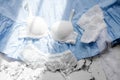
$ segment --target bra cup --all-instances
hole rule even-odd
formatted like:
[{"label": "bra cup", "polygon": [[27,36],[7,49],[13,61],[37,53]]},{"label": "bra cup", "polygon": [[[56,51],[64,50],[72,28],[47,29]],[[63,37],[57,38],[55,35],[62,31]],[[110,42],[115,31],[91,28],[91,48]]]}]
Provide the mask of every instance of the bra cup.
[{"label": "bra cup", "polygon": [[41,17],[29,17],[27,20],[28,32],[29,34],[36,35],[41,35],[43,34],[47,31],[48,27],[47,29],[47,24],[45,22]]},{"label": "bra cup", "polygon": [[[60,21],[53,24],[53,26],[51,27],[51,33],[54,40],[57,40],[57,41],[64,41],[64,42],[68,41],[69,38],[68,37],[73,33],[75,32],[73,31],[73,26],[71,22],[68,21]],[[68,39],[67,39],[68,38]]]}]

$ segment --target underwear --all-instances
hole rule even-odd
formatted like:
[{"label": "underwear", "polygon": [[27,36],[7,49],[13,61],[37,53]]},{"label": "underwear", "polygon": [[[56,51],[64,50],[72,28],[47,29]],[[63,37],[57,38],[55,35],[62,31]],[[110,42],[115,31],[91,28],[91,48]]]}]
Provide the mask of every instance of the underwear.
[{"label": "underwear", "polygon": [[26,26],[23,27],[26,27],[22,29],[19,31],[23,31],[19,33],[19,37],[22,38],[23,37],[36,38],[40,38],[47,35],[48,31],[47,25],[44,20],[40,17],[36,16],[35,17],[31,16],[33,17],[28,17],[26,21]]},{"label": "underwear", "polygon": [[59,21],[53,24],[53,26],[51,28],[51,34],[54,40],[58,41],[63,42],[74,44],[75,44],[78,33],[75,32],[73,28],[72,22],[71,21],[74,14],[74,9],[72,9],[69,19],[69,21]]},{"label": "underwear", "polygon": [[[28,65],[33,69],[40,68],[41,66],[41,68],[45,66],[45,64],[47,68],[52,71],[55,71],[59,69],[68,71],[72,70],[73,67],[77,64],[77,60],[70,50],[65,51],[61,53],[55,54],[45,53],[40,51],[38,48],[31,44],[30,44],[28,45],[27,45],[23,51],[22,51],[20,55],[21,55],[22,59],[22,61],[26,63]],[[70,70],[67,70],[68,69]]]},{"label": "underwear", "polygon": [[20,55],[22,60],[23,61],[28,65],[32,67],[33,69],[39,67],[44,67],[44,65],[48,59],[49,54],[45,53],[42,52],[37,49],[34,45],[30,44],[28,44],[21,53]]},{"label": "underwear", "polygon": [[106,26],[106,25],[103,19],[104,19],[102,11],[98,5],[96,5],[94,6],[81,16],[77,23],[84,31],[82,37],[81,38],[81,42],[87,43],[94,42],[96,41],[98,37],[101,32]]},{"label": "underwear", "polygon": [[62,21],[54,23],[52,27],[51,28],[51,34],[54,40],[62,42],[70,43],[75,44],[77,36],[77,34],[78,33],[74,32],[72,24],[70,21]]},{"label": "underwear", "polygon": [[[77,36],[77,34],[78,33],[74,32],[73,27],[71,20],[74,14],[74,9],[71,13],[70,17],[70,21],[61,21],[54,23],[52,27],[51,26],[51,31],[50,31],[52,36],[54,40],[61,42],[70,43],[75,44]],[[27,27],[26,25],[26,30],[21,29],[20,31],[23,31],[19,33],[21,35],[19,36],[20,38],[25,37],[36,38],[40,38],[46,35],[47,33],[48,35],[48,30],[47,25],[44,20],[40,17],[34,16],[35,17],[31,16],[33,17],[28,17],[26,21]]]},{"label": "underwear", "polygon": [[[32,13],[36,13],[35,16],[39,16],[45,19],[46,22],[49,29],[51,29],[53,23],[57,21],[65,20],[65,21],[69,20],[69,14],[73,8],[74,10],[75,8],[75,14],[71,22],[74,27],[74,31],[78,33],[75,44],[71,44],[61,43],[61,41],[55,40],[53,37],[53,35],[50,35],[44,36],[44,32],[43,34],[38,36],[35,34],[31,36],[26,35],[24,34],[27,34],[23,32],[29,30],[28,28],[27,30],[24,28],[28,25],[24,22],[19,21],[19,23],[17,22],[16,21],[17,18],[23,19],[25,22],[26,17],[28,17],[28,15],[25,5],[24,7],[22,3],[19,2],[22,0],[15,1],[15,4],[14,1],[15,0],[9,1],[2,0],[0,3],[1,4],[0,11],[0,26],[5,29],[1,29],[2,31],[0,34],[1,39],[0,40],[0,44],[1,44],[0,48],[0,52],[7,54],[5,55],[19,60],[21,59],[19,55],[24,48],[30,40],[41,52],[46,52],[54,54],[56,54],[66,51],[64,50],[69,50],[74,54],[78,61],[79,59],[90,57],[99,54],[102,49],[98,48],[98,44],[99,44],[102,42],[100,41],[96,43],[96,42],[99,38],[102,32],[102,30],[100,30],[100,32],[96,41],[88,44],[85,44],[80,41],[81,37],[84,32],[86,28],[83,26],[76,25],[77,22],[82,14],[88,10],[88,9],[97,4],[99,4],[99,2],[98,0],[94,1],[93,0],[88,2],[88,0],[75,0],[77,1],[71,0],[70,1],[64,0],[50,0],[52,1],[44,0],[29,0],[29,1],[31,8]],[[105,16],[104,14],[106,24],[108,24],[107,30],[109,31],[109,35],[113,35],[112,36],[113,41],[114,39],[119,38],[119,14],[119,7],[116,5],[113,6],[115,7],[109,7],[109,9],[105,10],[104,8],[103,11],[105,12]],[[97,14],[95,16],[91,16],[94,17],[95,17],[95,19],[93,18],[93,23],[90,17],[86,19],[90,19],[91,21],[89,25],[95,26],[92,24],[95,23],[95,21],[96,17],[102,22],[101,18],[102,19],[103,19],[101,11],[96,6],[96,10]],[[89,28],[87,28],[87,33],[91,33],[89,32],[92,31],[94,32],[94,30],[91,30],[91,26],[89,31]],[[25,35],[25,36],[21,38],[20,39],[19,35]],[[104,3],[106,1],[102,0],[100,0]],[[97,16],[97,15],[98,13],[101,16]],[[13,15],[9,15],[10,12]],[[13,21],[10,20],[14,18],[14,21],[12,20]],[[2,23],[5,22],[5,23],[3,26]],[[14,4],[9,4],[9,2],[12,3]],[[91,15],[96,13],[93,12]],[[19,9],[21,13],[19,13]],[[70,38],[70,40],[72,39],[74,38]],[[21,15],[22,17],[18,16]],[[85,21],[84,18],[83,21]],[[99,40],[104,40],[102,39],[101,39]],[[63,43],[65,41],[64,39]],[[38,9],[33,9],[36,8]],[[17,16],[15,15],[18,14]],[[17,17],[12,17],[15,16]],[[94,39],[90,40],[91,41]]]},{"label": "underwear", "polygon": [[48,70],[55,72],[55,71],[59,70],[65,72],[63,73],[68,73],[69,74],[73,68],[77,65],[77,60],[73,54],[72,54],[70,50],[68,50],[59,54],[55,54],[50,56],[49,59],[45,64]]}]

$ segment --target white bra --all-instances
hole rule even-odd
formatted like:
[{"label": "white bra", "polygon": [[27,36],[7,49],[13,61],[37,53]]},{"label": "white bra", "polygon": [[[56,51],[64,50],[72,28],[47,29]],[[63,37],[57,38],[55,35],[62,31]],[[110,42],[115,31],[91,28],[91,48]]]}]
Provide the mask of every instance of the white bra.
[{"label": "white bra", "polygon": [[63,42],[75,44],[76,39],[77,35],[77,34],[78,33],[74,32],[72,23],[69,21],[60,21],[55,23],[54,23],[52,27],[51,28],[51,34],[54,40]]},{"label": "white bra", "polygon": [[46,22],[44,21],[45,20],[40,17],[34,16],[36,17],[28,17],[26,23],[27,21],[27,29],[28,27],[27,32],[30,37],[34,37],[32,36],[36,37],[40,37],[46,33],[47,33],[48,30]]},{"label": "white bra", "polygon": [[[70,43],[75,44],[76,38],[77,38],[77,34],[78,33],[74,32],[72,23],[71,22],[71,21],[61,21],[54,23],[52,27],[51,26],[51,30],[50,33],[54,40],[62,42]],[[20,38],[23,37],[38,38],[40,38],[46,35],[48,35],[49,29],[48,31],[48,27],[44,19],[40,17],[36,16],[32,17],[28,17],[26,21],[26,23],[27,27],[19,32],[23,31],[22,32],[21,34],[20,32]],[[71,20],[74,12],[73,10],[70,17],[70,20]]]}]

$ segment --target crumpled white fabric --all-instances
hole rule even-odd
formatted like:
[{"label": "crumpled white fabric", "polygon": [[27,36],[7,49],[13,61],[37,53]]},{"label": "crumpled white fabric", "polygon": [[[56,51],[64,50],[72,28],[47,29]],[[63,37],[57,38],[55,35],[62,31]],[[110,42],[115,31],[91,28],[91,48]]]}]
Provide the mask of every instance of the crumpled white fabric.
[{"label": "crumpled white fabric", "polygon": [[106,28],[106,23],[104,21],[104,16],[102,11],[100,7],[98,6],[100,5],[96,5],[91,8],[85,13],[81,16],[77,23],[84,31],[82,37],[81,38],[81,42],[87,43],[94,42],[96,41],[99,35],[104,28]]},{"label": "crumpled white fabric", "polygon": [[51,34],[54,40],[62,42],[70,43],[75,44],[77,36],[77,33],[73,30],[73,26],[71,22],[69,21],[59,21],[55,23],[54,23],[52,27],[51,28]]},{"label": "crumpled white fabric", "polygon": [[29,37],[32,38],[40,38],[47,35],[48,33],[48,26],[44,19],[38,16],[31,16],[27,18],[25,22],[26,24],[26,26],[25,26],[20,29],[19,38]]},{"label": "crumpled white fabric", "polygon": [[40,67],[38,68],[43,67],[44,67],[46,62],[46,61],[50,60],[48,59],[49,55],[48,53],[44,53],[42,52],[36,47],[32,44],[28,44],[21,53],[22,54],[20,54],[23,61],[32,68],[34,69]]}]

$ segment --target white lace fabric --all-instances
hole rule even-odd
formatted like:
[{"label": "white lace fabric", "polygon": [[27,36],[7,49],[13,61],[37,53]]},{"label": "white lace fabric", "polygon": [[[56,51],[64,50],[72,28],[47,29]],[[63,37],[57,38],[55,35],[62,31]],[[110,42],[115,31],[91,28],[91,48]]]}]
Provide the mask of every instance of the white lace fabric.
[{"label": "white lace fabric", "polygon": [[65,51],[61,53],[54,54],[41,52],[41,51],[36,48],[36,47],[32,45],[28,45],[23,51],[22,53],[21,51],[21,55],[23,59],[23,61],[33,69],[35,69],[39,67],[39,68],[42,67],[46,66],[49,70],[54,71],[55,71],[59,69],[61,70],[65,70],[69,69],[69,70],[75,66],[77,62],[77,60],[70,50]]},{"label": "white lace fabric", "polygon": [[69,51],[66,51],[60,54],[52,55],[50,56],[48,61],[47,61],[46,65],[49,70],[55,72],[53,71],[59,70],[67,74],[69,74],[72,70],[74,67],[75,65],[76,67],[77,61],[77,60],[73,54],[72,55],[71,51],[67,50]]},{"label": "white lace fabric", "polygon": [[102,11],[100,7],[98,6],[100,5],[96,5],[91,8],[85,13],[81,16],[77,23],[84,31],[82,37],[81,38],[81,42],[87,43],[94,42],[96,41],[99,35],[104,28],[106,28],[106,23],[104,21],[104,16]]},{"label": "white lace fabric", "polygon": [[32,44],[28,44],[21,53],[20,55],[21,55],[23,61],[32,68],[34,69],[38,67],[41,68],[39,67],[44,67],[44,65],[48,59],[49,54],[41,52],[39,49]]}]

